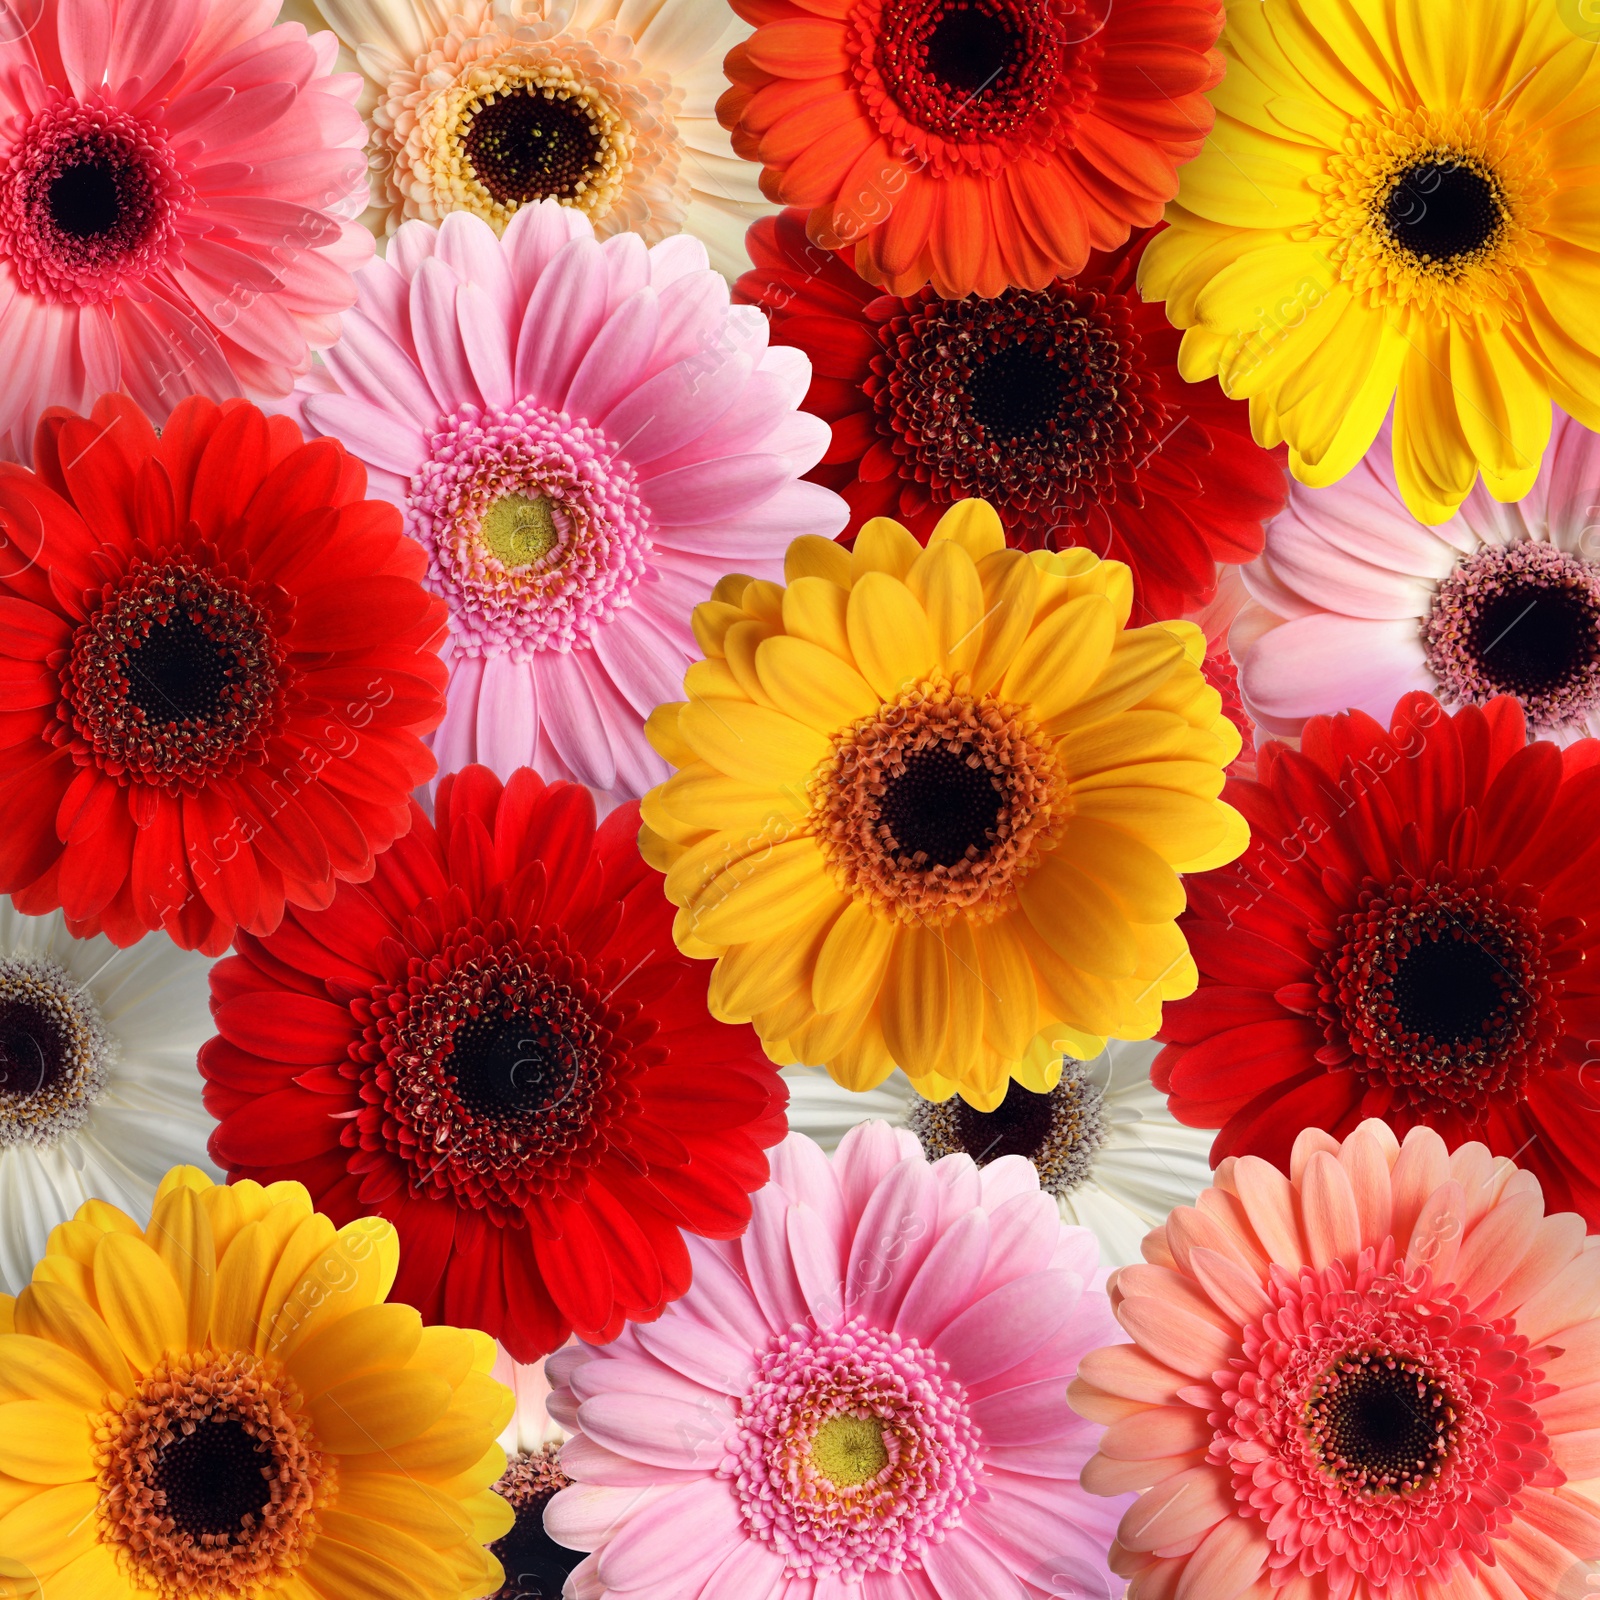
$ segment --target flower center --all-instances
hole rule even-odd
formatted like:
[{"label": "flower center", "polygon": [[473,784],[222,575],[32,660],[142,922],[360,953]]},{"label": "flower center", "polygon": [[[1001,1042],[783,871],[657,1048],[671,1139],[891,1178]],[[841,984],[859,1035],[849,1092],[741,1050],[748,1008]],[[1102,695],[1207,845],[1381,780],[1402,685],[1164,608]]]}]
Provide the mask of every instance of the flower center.
[{"label": "flower center", "polygon": [[1403,876],[1385,888],[1363,890],[1359,909],[1340,918],[1321,966],[1319,1016],[1333,1052],[1375,1086],[1392,1086],[1401,1105],[1480,1116],[1494,1096],[1513,1095],[1549,1060],[1561,1031],[1549,953],[1531,896],[1497,882],[1492,874],[1439,868],[1430,883]]},{"label": "flower center", "polygon": [[0,248],[10,257],[23,289],[53,303],[101,303],[123,292],[128,281],[142,279],[160,267],[178,243],[177,224],[193,195],[161,131],[106,103],[64,99],[34,113],[16,137],[0,170]]},{"label": "flower center", "polygon": [[939,168],[983,166],[986,145],[1000,144],[1009,154],[1029,145],[1052,149],[1069,131],[1094,86],[1093,69],[1101,51],[1094,9],[1054,0],[860,0],[851,14],[847,47],[859,60],[856,74],[869,114],[898,145],[929,157]]},{"label": "flower center", "polygon": [[1433,158],[1410,165],[1398,173],[1382,205],[1382,220],[1395,244],[1422,263],[1450,264],[1478,254],[1493,242],[1506,218],[1505,204],[1490,173],[1465,164]]},{"label": "flower center", "polygon": [[154,564],[140,559],[76,632],[62,675],[63,697],[58,713],[106,772],[169,788],[201,782],[258,754],[283,717],[288,670],[264,588],[198,565],[185,557]]},{"label": "flower center", "polygon": [[773,1336],[758,1365],[756,1381],[739,1404],[739,1417],[720,1474],[731,1479],[750,1535],[772,1546],[792,1576],[836,1574],[842,1585],[856,1584],[865,1573],[915,1566],[924,1546],[955,1524],[978,1491],[982,1463],[979,1438],[963,1388],[948,1376],[945,1365],[914,1339],[888,1334],[856,1318],[830,1331],[797,1326]]},{"label": "flower center", "polygon": [[842,887],[903,921],[940,925],[964,911],[988,921],[1002,910],[1046,841],[1064,786],[1052,745],[1020,709],[986,695],[973,698],[938,677],[917,686],[835,738],[835,754],[811,779],[811,826]]},{"label": "flower center", "polygon": [[1072,509],[1109,495],[1159,446],[1165,413],[1149,391],[1129,310],[1120,297],[1057,288],[1036,292],[1009,290],[994,300],[943,301],[929,291],[892,305],[902,308],[878,324],[880,350],[864,388],[874,405],[880,429],[915,477],[937,485],[940,500],[980,496],[1008,511],[1025,512],[1049,505]]},{"label": "flower center", "polygon": [[0,1151],[14,1144],[46,1145],[84,1124],[117,1054],[92,1003],[61,967],[51,960],[16,956],[0,958]]},{"label": "flower center", "polygon": [[165,1356],[118,1412],[105,1416],[98,1431],[101,1534],[139,1585],[167,1593],[247,1594],[282,1583],[298,1568],[317,1531],[316,1511],[331,1495],[333,1464],[315,1445],[302,1398],[282,1374],[254,1355],[209,1351]]},{"label": "flower center", "polygon": [[1359,1493],[1410,1493],[1435,1481],[1450,1456],[1455,1440],[1456,1411],[1448,1392],[1419,1361],[1379,1349],[1364,1349],[1342,1356],[1311,1390],[1305,1403],[1305,1426],[1309,1447],[1332,1476]]},{"label": "flower center", "polygon": [[1107,1133],[1103,1091],[1089,1079],[1082,1064],[1065,1060],[1059,1084],[1046,1094],[1034,1093],[1012,1080],[1000,1105],[992,1112],[981,1112],[958,1097],[937,1104],[918,1098],[907,1121],[932,1162],[957,1151],[969,1155],[980,1167],[1005,1155],[1021,1155],[1036,1167],[1042,1188],[1060,1198],[1078,1187],[1089,1175]]},{"label": "flower center", "polygon": [[508,410],[467,408],[439,422],[428,461],[411,481],[407,498],[407,525],[431,555],[429,582],[451,607],[457,646],[469,654],[509,653],[520,660],[541,651],[591,647],[594,630],[629,603],[651,552],[650,525],[632,468],[598,429],[524,400]]},{"label": "flower center", "polygon": [[1583,721],[1600,703],[1600,574],[1589,564],[1544,543],[1484,546],[1440,583],[1423,631],[1427,656],[1445,699],[1478,705],[1501,693],[1518,697],[1529,722],[1540,728]]},{"label": "flower center", "polygon": [[548,198],[566,199],[578,194],[599,167],[605,143],[605,134],[585,100],[547,90],[520,87],[490,98],[473,112],[461,140],[462,151],[476,179],[496,201],[511,208]]},{"label": "flower center", "polygon": [[492,1600],[560,1600],[567,1577],[583,1558],[583,1553],[560,1546],[544,1531],[543,1519],[545,1507],[554,1494],[571,1483],[557,1463],[558,1447],[548,1445],[543,1451],[515,1455],[494,1490],[511,1503],[517,1516],[513,1527],[490,1547],[505,1569],[505,1581]]},{"label": "flower center", "polygon": [[413,958],[405,981],[375,991],[367,1007],[371,1017],[357,1054],[366,1067],[361,1137],[367,1148],[386,1148],[408,1165],[412,1192],[495,1209],[515,1210],[582,1180],[637,1097],[627,1080],[632,1069],[648,1062],[647,1024],[627,1023],[609,1001],[613,985],[554,940],[523,939],[500,923],[486,931],[476,921],[450,937],[432,959]]}]

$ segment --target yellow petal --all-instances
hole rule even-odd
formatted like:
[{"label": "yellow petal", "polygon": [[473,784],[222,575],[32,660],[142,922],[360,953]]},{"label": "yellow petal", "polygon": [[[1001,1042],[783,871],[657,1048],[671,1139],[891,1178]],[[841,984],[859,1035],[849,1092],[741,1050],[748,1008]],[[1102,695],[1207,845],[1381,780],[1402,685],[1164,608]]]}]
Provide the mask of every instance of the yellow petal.
[{"label": "yellow petal", "polygon": [[[785,556],[785,581],[790,587],[803,578],[822,580],[846,590],[849,586],[851,569],[850,553],[835,541],[814,535],[803,535],[792,541]],[[787,620],[787,599],[785,609]]]},{"label": "yellow petal", "polygon": [[242,1180],[237,1183],[197,1191],[210,1218],[217,1257],[220,1262],[234,1238],[245,1225],[266,1215],[272,1206],[265,1188],[254,1180]]},{"label": "yellow petal", "polygon": [[44,1338],[12,1333],[0,1335],[0,1401],[35,1399],[59,1401],[72,1406],[97,1409],[103,1405],[107,1387],[103,1378],[77,1354]]},{"label": "yellow petal", "polygon": [[785,592],[783,603],[783,620],[786,633],[815,644],[846,662],[853,661],[847,629],[848,592],[823,578],[803,577],[791,583]]},{"label": "yellow petal", "polygon": [[261,1313],[257,1319],[257,1354],[263,1354],[279,1312],[306,1272],[334,1243],[336,1230],[330,1218],[316,1212],[299,1223],[284,1243],[263,1295]]},{"label": "yellow petal", "polygon": [[177,1183],[156,1199],[147,1238],[177,1285],[185,1307],[185,1341],[188,1348],[197,1349],[202,1346],[209,1326],[214,1287],[216,1258],[209,1216],[195,1188]]},{"label": "yellow petal", "polygon": [[1088,775],[1073,782],[1071,788],[1074,796],[1106,788],[1150,786],[1169,789],[1207,799],[1214,799],[1220,794],[1225,780],[1221,765],[1214,761],[1155,760],[1136,763]]},{"label": "yellow petal", "polygon": [[136,1593],[142,1596],[148,1591],[135,1591],[124,1577],[109,1547],[98,1544],[56,1572],[50,1579],[44,1594],[51,1600],[131,1600]]},{"label": "yellow petal", "polygon": [[977,945],[984,986],[984,1043],[1008,1059],[1019,1056],[1036,1031],[1038,1010],[1037,984],[1022,941],[1015,926],[1015,913],[984,926]]},{"label": "yellow petal", "polygon": [[1176,918],[1184,909],[1186,896],[1176,870],[1147,846],[1119,828],[1079,815],[1072,818],[1054,853],[1102,885],[1117,900],[1129,922],[1146,923]]},{"label": "yellow petal", "polygon": [[[457,1389],[444,1415],[422,1435],[391,1450],[383,1463],[392,1470],[436,1482],[462,1474],[496,1457],[494,1441],[509,1419],[514,1401],[508,1389],[485,1375],[474,1373]],[[503,1453],[499,1454],[501,1465],[484,1479],[491,1483],[503,1469]]]},{"label": "yellow petal", "polygon": [[12,1559],[26,1562],[41,1579],[49,1579],[53,1573],[87,1553],[96,1543],[96,1510],[99,1500],[99,1488],[93,1481],[63,1483],[35,1495],[0,1520],[0,1548]]},{"label": "yellow petal", "polygon": [[452,1578],[449,1568],[435,1551],[409,1531],[390,1523],[378,1522],[350,1513],[342,1502],[322,1514],[322,1536],[365,1552],[370,1556],[399,1566],[420,1583],[426,1594],[442,1596],[451,1592]]},{"label": "yellow petal", "polygon": [[0,1472],[34,1483],[47,1484],[70,1483],[94,1477],[96,1471],[89,1420],[85,1412],[53,1401],[21,1401],[0,1405]]},{"label": "yellow petal", "polygon": [[906,1072],[923,1072],[952,1065],[943,1056],[950,1029],[951,989],[947,949],[939,931],[916,926],[897,929],[879,1008],[886,1045],[895,1060]]},{"label": "yellow petal", "polygon": [[970,671],[982,647],[984,606],[982,584],[972,558],[959,544],[948,542],[931,543],[913,565],[906,579],[907,586],[927,614],[944,668],[954,676]]},{"label": "yellow petal", "polygon": [[322,1600],[435,1600],[447,1590],[427,1590],[419,1580],[379,1556],[328,1537],[319,1537],[309,1552],[300,1576]]},{"label": "yellow petal", "polygon": [[929,619],[904,583],[882,572],[869,572],[854,585],[848,603],[847,626],[852,653],[859,670],[875,691],[890,700],[926,676],[936,664],[937,651]]},{"label": "yellow petal", "polygon": [[897,580],[903,578],[921,552],[920,544],[902,525],[888,518],[878,517],[867,520],[858,532],[851,554],[851,580],[857,586],[866,574],[875,572],[886,574]]},{"label": "yellow petal", "polygon": [[803,783],[830,752],[825,736],[780,712],[734,701],[695,701],[686,706],[680,717],[680,730],[698,757],[732,777],[750,783]]},{"label": "yellow petal", "polygon": [[691,618],[691,627],[696,641],[705,656],[719,661],[725,654],[723,641],[729,629],[749,619],[749,614],[741,604],[710,600],[695,606]]},{"label": "yellow petal", "polygon": [[999,515],[991,505],[982,499],[970,498],[955,502],[940,518],[928,540],[930,547],[941,541],[950,541],[960,546],[975,563],[987,555],[1005,548],[1004,529]]},{"label": "yellow petal", "polygon": [[[755,704],[774,708],[756,666],[756,656],[760,644],[780,631],[773,625],[764,621],[750,620],[730,629],[725,639],[726,663],[743,695]],[[691,695],[697,692],[690,688]]]},{"label": "yellow petal", "polygon": [[265,1350],[288,1361],[305,1340],[362,1308],[381,1302],[392,1287],[399,1265],[398,1237],[392,1225],[378,1216],[357,1218],[340,1230],[331,1245],[305,1273],[276,1312]]},{"label": "yellow petal", "polygon": [[1234,861],[1248,848],[1250,840],[1249,827],[1244,818],[1233,808],[1220,801],[1212,803],[1221,812],[1224,826],[1222,835],[1210,848],[1174,862],[1177,871],[1189,873],[1207,871]]},{"label": "yellow petal", "polygon": [[[439,1549],[473,1534],[473,1521],[460,1505],[436,1489],[391,1473],[344,1469],[341,1475],[337,1500],[338,1509],[379,1523],[407,1529],[433,1549]],[[501,1496],[493,1498],[509,1511],[509,1504]]]},{"label": "yellow petal", "polygon": [[1223,841],[1228,823],[1222,803],[1162,788],[1133,787],[1095,789],[1075,798],[1076,814],[1127,831],[1172,865],[1203,857]]},{"label": "yellow petal", "polygon": [[1052,850],[1018,885],[1018,901],[1036,933],[1065,960],[1091,974],[1111,978],[1131,977],[1137,964],[1137,947],[1127,921],[1111,899],[1089,878]]},{"label": "yellow petal", "polygon": [[1118,630],[1112,603],[1102,596],[1088,595],[1069,603],[1056,615],[1039,624],[1021,646],[998,691],[1003,698],[1025,704],[1037,721],[1050,721],[1078,702],[1104,674]]},{"label": "yellow petal", "polygon": [[309,1402],[354,1375],[374,1368],[402,1368],[411,1360],[422,1340],[421,1316],[410,1306],[382,1304],[363,1306],[306,1339],[287,1360],[285,1365]]},{"label": "yellow petal", "polygon": [[472,1331],[444,1325],[424,1327],[418,1346],[407,1363],[409,1368],[433,1373],[444,1378],[454,1390],[473,1369],[477,1350]]},{"label": "yellow petal", "polygon": [[58,1285],[34,1282],[17,1299],[15,1331],[50,1341],[77,1355],[104,1379],[111,1392],[124,1395],[131,1391],[133,1380],[130,1367],[104,1321],[81,1297]]},{"label": "yellow petal", "polygon": [[823,1063],[834,1081],[853,1091],[862,1092],[877,1087],[893,1072],[896,1064],[883,1037],[879,1015],[875,1009],[868,1016],[851,1041]]},{"label": "yellow petal", "polygon": [[821,853],[812,837],[802,837],[773,844],[770,850],[751,856],[717,875],[689,904],[695,936],[711,944],[726,945],[770,937],[802,923],[814,921],[837,910],[843,899],[828,875]]},{"label": "yellow petal", "polygon": [[1104,673],[1085,696],[1049,723],[1048,732],[1061,735],[1084,729],[1139,704],[1167,680],[1186,656],[1186,636],[1169,624],[1156,624],[1122,633],[1117,637]]},{"label": "yellow petal", "polygon": [[973,1071],[981,1056],[985,1006],[985,990],[977,941],[972,924],[960,917],[940,931],[945,944],[949,982],[948,1024],[944,1046],[946,1070],[965,1076]]},{"label": "yellow petal", "polygon": [[165,1353],[187,1347],[187,1314],[180,1292],[161,1257],[142,1240],[120,1234],[105,1234],[97,1248],[94,1267],[96,1290],[102,1316],[135,1369],[148,1373]]},{"label": "yellow petal", "polygon": [[877,711],[880,702],[868,683],[854,668],[817,644],[782,634],[765,640],[754,657],[763,690],[778,710],[821,733],[832,734]]},{"label": "yellow petal", "polygon": [[972,668],[973,687],[979,693],[993,688],[1005,674],[1031,629],[1041,587],[1041,574],[1024,552],[1002,551],[984,557],[977,567],[983,590],[984,627],[978,656]]},{"label": "yellow petal", "polygon": [[895,924],[863,901],[851,900],[842,910],[825,939],[812,976],[812,999],[819,1013],[837,1012],[870,988],[875,991],[882,978],[894,940]]},{"label": "yellow petal", "polygon": [[359,1454],[388,1450],[417,1438],[443,1415],[452,1398],[452,1386],[438,1374],[408,1369],[377,1369],[347,1378],[307,1403],[319,1445],[340,1454]]},{"label": "yellow petal", "polygon": [[696,759],[694,751],[682,735],[679,725],[680,714],[686,702],[666,702],[656,708],[645,721],[644,730],[653,749],[665,760],[675,767],[682,767]]},{"label": "yellow petal", "polygon": [[1428,329],[1419,319],[1412,319],[1418,338],[1402,369],[1394,411],[1393,452],[1396,481],[1408,510],[1421,521],[1432,526],[1447,521],[1472,487],[1477,475],[1477,460],[1461,427],[1449,376],[1447,332]]},{"label": "yellow petal", "polygon": [[[723,1021],[743,1022],[782,1003],[789,995],[808,986],[808,978],[817,950],[806,938],[787,937],[779,939],[761,938],[731,945],[722,951],[713,971],[708,992],[708,1004],[713,1016]],[[826,937],[826,928],[819,933],[819,941]]]}]

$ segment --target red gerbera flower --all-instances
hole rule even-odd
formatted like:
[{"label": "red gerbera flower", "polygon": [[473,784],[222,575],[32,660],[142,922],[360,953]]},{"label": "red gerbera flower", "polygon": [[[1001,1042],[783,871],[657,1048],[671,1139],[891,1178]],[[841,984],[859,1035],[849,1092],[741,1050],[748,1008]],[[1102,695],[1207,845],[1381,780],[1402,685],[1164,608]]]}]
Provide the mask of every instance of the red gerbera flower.
[{"label": "red gerbera flower", "polygon": [[1027,549],[1081,545],[1131,566],[1146,617],[1175,617],[1210,598],[1218,561],[1245,562],[1261,553],[1264,522],[1283,508],[1287,484],[1283,451],[1262,449],[1251,437],[1247,405],[1227,398],[1214,380],[1187,384],[1176,366],[1180,340],[1160,306],[1143,303],[1134,282],[1150,229],[1110,254],[1094,254],[1075,278],[988,299],[943,300],[927,289],[901,299],[871,288],[839,256],[808,244],[802,212],[791,210],[755,223],[747,236],[754,269],[739,278],[735,295],[768,311],[775,340],[806,351],[813,373],[804,408],[831,423],[833,443],[809,478],[841,493],[852,509],[851,534],[872,516],[892,516],[924,541],[945,508],[964,497],[984,498],[1000,511],[1010,542]]},{"label": "red gerbera flower", "polygon": [[326,911],[291,911],[275,936],[240,936],[237,955],[213,968],[213,1008],[219,1033],[200,1053],[208,1106],[220,1120],[210,1151],[236,1177],[298,1179],[338,1224],[374,1212],[395,1223],[402,1255],[394,1293],[434,1321],[471,1324],[499,1338],[519,1362],[557,1348],[573,1330],[595,1342],[616,1337],[624,1319],[650,1320],[689,1286],[691,1264],[681,1231],[728,1239],[742,1233],[768,1171],[764,1150],[784,1137],[786,1091],[749,1027],[716,1023],[707,1010],[708,965],[678,954],[660,877],[637,854],[638,804],[615,810],[597,832],[591,795],[579,784],[546,784],[524,767],[504,786],[483,766],[468,766],[440,783],[433,825],[417,810],[410,833],[381,858],[371,884],[341,890]]},{"label": "red gerbera flower", "polygon": [[1364,712],[1308,721],[1299,753],[1275,741],[1260,749],[1257,781],[1230,779],[1224,796],[1249,819],[1253,843],[1234,865],[1187,879],[1190,909],[1181,922],[1201,977],[1196,993],[1167,1007],[1152,1076],[1181,1122],[1219,1129],[1211,1159],[1257,1154],[1286,1168],[1296,1134],[1310,1126],[1344,1139],[1365,1117],[1382,1117],[1398,1134],[1425,1124],[1454,1146],[1473,1139],[1535,1171],[1551,1209],[1574,1209],[1600,1224],[1600,1169],[1594,1145],[1600,1094],[1590,1043],[1600,1034],[1600,846],[1592,825],[1600,799],[1600,740],[1583,740],[1564,751],[1547,742],[1527,743],[1521,707],[1509,696],[1447,715],[1431,696],[1403,697],[1387,732]]},{"label": "red gerbera flower", "polygon": [[366,470],[334,442],[305,443],[294,425],[241,401],[187,400],[174,411],[160,439],[131,399],[105,396],[89,418],[49,410],[35,436],[35,472],[0,464],[0,888],[31,914],[62,908],[74,935],[102,933],[123,946],[160,927],[184,946],[220,954],[239,926],[265,934],[281,921],[285,904],[325,906],[339,881],[370,877],[375,856],[409,826],[408,792],[436,766],[420,737],[443,717],[445,607],[421,586],[426,561],[390,505],[364,500]]},{"label": "red gerbera flower", "polygon": [[1197,155],[1214,119],[1206,93],[1222,79],[1223,58],[1214,47],[1224,19],[1223,0],[818,0],[731,0],[756,32],[728,53],[724,67],[733,84],[716,107],[739,155],[762,163],[761,188],[771,201],[808,208],[811,237],[831,249],[853,244],[856,270],[894,295],[910,295],[930,282],[941,296],[996,295],[1009,285],[1036,289],[1082,270],[1091,249],[1115,249],[1133,228],[1153,225],[1178,189],[1177,166]]}]

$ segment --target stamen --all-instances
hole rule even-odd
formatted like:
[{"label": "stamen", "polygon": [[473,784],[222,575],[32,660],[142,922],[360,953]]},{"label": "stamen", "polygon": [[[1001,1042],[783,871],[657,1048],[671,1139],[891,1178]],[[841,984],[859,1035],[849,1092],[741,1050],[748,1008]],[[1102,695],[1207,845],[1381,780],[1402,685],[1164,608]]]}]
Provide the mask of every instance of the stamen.
[{"label": "stamen", "polygon": [[103,1028],[99,1014],[81,986],[51,959],[25,956],[0,957],[0,1150],[21,1142],[45,1147],[84,1124],[116,1058],[116,1045]]}]

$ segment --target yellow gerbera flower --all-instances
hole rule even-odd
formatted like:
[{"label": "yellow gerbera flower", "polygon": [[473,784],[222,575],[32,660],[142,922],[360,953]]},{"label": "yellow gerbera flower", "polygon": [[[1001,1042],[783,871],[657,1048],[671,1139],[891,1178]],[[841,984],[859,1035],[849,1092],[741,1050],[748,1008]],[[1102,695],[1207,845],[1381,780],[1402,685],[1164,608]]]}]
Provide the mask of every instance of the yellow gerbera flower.
[{"label": "yellow gerbera flower", "polygon": [[[1011,1075],[1037,1091],[1054,1086],[1062,1052],[1091,1057],[1107,1037],[1146,1038],[1159,1026],[1161,1000],[1191,993],[1197,974],[1174,920],[1185,902],[1178,874],[1232,861],[1248,842],[1244,821],[1217,797],[1240,740],[1199,670],[1206,644],[1200,629],[1182,621],[1126,630],[1133,593],[1129,568],[1077,549],[1062,553],[1007,551],[997,514],[975,499],[949,510],[924,550],[900,524],[879,518],[864,524],[852,552],[815,536],[795,540],[786,559],[787,586],[730,576],[693,615],[705,657],[686,674],[688,701],[659,707],[648,723],[653,744],[679,771],[644,799],[641,848],[666,876],[681,950],[717,960],[709,998],[720,1019],[753,1022],[775,1061],[824,1063],[842,1085],[867,1090],[899,1065],[928,1099],[961,1095],[984,1110],[999,1104]],[[1041,1031],[1050,1048],[1023,1061]]]},{"label": "yellow gerbera flower", "polygon": [[483,1333],[423,1325],[414,1309],[384,1303],[399,1257],[391,1225],[366,1217],[336,1231],[298,1183],[215,1185],[195,1168],[180,1167],[163,1180],[146,1230],[110,1204],[91,1200],[51,1233],[48,1250],[20,1297],[0,1299],[0,1595],[28,1596],[30,1576],[51,1600],[266,1600],[464,1600],[494,1592],[504,1580],[499,1562],[483,1547],[510,1528],[513,1511],[490,1487],[505,1467],[496,1436],[512,1412],[511,1392],[488,1376],[497,1348]]},{"label": "yellow gerbera flower", "polygon": [[1496,499],[1515,502],[1531,490],[1550,431],[1552,398],[1589,428],[1600,428],[1600,206],[1600,50],[1560,0],[1245,0],[1231,5],[1220,46],[1228,60],[1213,132],[1200,156],[1185,167],[1166,231],[1145,251],[1139,285],[1185,332],[1179,365],[1191,381],[1215,374],[1228,394],[1248,400],[1255,435],[1264,445],[1287,441],[1294,475],[1316,487],[1335,482],[1364,455],[1394,402],[1393,460],[1407,506],[1428,524],[1447,520],[1481,475]]}]

